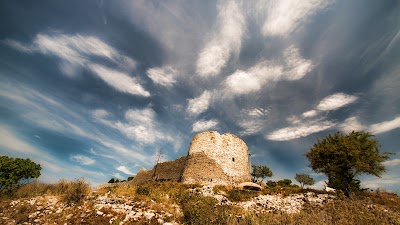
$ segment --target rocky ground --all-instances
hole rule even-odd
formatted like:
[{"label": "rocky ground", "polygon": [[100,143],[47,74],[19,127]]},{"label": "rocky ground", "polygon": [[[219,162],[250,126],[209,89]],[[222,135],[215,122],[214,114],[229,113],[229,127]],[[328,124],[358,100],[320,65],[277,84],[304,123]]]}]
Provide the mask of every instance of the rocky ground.
[{"label": "rocky ground", "polygon": [[225,193],[214,193],[213,187],[209,186],[203,186],[201,190],[204,196],[209,196],[213,197],[217,199],[220,205],[232,205],[241,207],[245,209],[253,211],[257,213],[261,213],[278,211],[291,214],[292,213],[299,213],[302,209],[305,204],[316,206],[321,206],[325,203],[335,198],[335,196],[326,194],[317,194],[312,192],[308,192],[304,194],[293,194],[288,196],[276,195],[260,195],[251,199],[252,200],[241,202],[232,202],[228,200]]},{"label": "rocky ground", "polygon": [[[117,197],[109,193],[103,194],[97,194],[94,192],[86,198],[81,205],[67,205],[61,201],[58,197],[52,196],[40,196],[35,198],[10,201],[3,201],[0,206],[0,224],[95,224],[120,224],[145,223],[170,225],[177,224],[179,220],[183,215],[179,205],[158,203],[152,200],[148,201],[138,200],[131,197]],[[286,213],[299,213],[305,204],[317,206],[321,205],[333,199],[334,196],[326,194],[317,194],[310,192],[303,194],[293,194],[288,196],[274,195],[262,195],[255,197],[248,201],[238,202],[233,202],[229,200],[224,192],[214,193],[213,187],[209,186],[205,186],[201,188],[192,189],[193,192],[199,192],[206,196],[213,197],[219,201],[218,205],[232,205],[236,206],[259,213],[279,211]]]}]

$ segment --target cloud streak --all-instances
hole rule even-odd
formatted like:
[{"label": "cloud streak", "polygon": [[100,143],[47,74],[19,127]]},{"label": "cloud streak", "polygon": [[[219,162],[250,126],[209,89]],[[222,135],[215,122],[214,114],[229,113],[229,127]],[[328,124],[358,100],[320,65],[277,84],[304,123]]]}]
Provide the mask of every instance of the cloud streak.
[{"label": "cloud streak", "polygon": [[262,28],[262,32],[264,36],[281,36],[285,37],[289,35],[299,29],[315,14],[320,10],[328,7],[331,1],[323,0],[307,0],[301,1],[283,0],[278,1],[269,1],[267,8],[267,18]]},{"label": "cloud streak", "polygon": [[[55,34],[53,35],[37,34],[31,46],[28,46],[14,40],[6,40],[6,43],[17,50],[28,53],[39,52],[46,55],[56,56],[62,60],[60,64],[60,70],[65,74],[69,76],[77,76],[77,68],[82,67],[86,68],[91,71],[105,82],[116,90],[126,93],[145,97],[149,97],[150,93],[143,88],[137,81],[136,79],[123,72],[125,70],[135,70],[137,62],[120,53],[114,48],[97,38],[92,36]],[[95,63],[93,57],[98,57],[103,58],[114,64],[119,69],[112,69],[99,64]]]},{"label": "cloud streak", "polygon": [[336,123],[334,123],[330,121],[313,121],[309,122],[303,123],[302,124],[291,127],[290,127],[279,129],[265,136],[266,139],[274,141],[286,141],[303,137],[322,131],[335,127]]},{"label": "cloud streak", "polygon": [[75,155],[71,156],[71,160],[75,161],[81,164],[82,165],[92,165],[96,163],[96,160],[93,159],[85,156],[83,155],[77,154],[79,155]]},{"label": "cloud streak", "polygon": [[99,78],[100,78],[109,85],[118,91],[140,96],[149,97],[150,93],[143,88],[137,81],[135,78],[133,78],[126,74],[119,71],[107,68],[98,64],[90,64],[89,63],[88,68],[96,74],[97,74]]},{"label": "cloud streak", "polygon": [[245,23],[245,18],[242,13],[240,6],[236,1],[226,1],[218,6],[218,18],[217,33],[205,46],[199,54],[196,66],[197,66],[197,73],[203,77],[214,76],[218,75],[220,72],[226,65],[232,54],[238,54],[241,48],[242,40],[246,28]]},{"label": "cloud streak", "polygon": [[171,87],[177,82],[175,78],[177,76],[177,72],[179,72],[173,68],[169,66],[165,67],[160,67],[152,68],[147,70],[147,75],[154,83],[162,86]]},{"label": "cloud streak", "polygon": [[191,99],[188,100],[187,113],[192,116],[196,116],[199,115],[204,112],[209,108],[211,102],[212,94],[212,93],[208,91],[204,91],[199,97]]},{"label": "cloud streak", "polygon": [[215,129],[219,123],[218,120],[214,119],[210,120],[200,120],[195,122],[192,126],[192,132],[199,132],[208,130],[213,129]]},{"label": "cloud streak", "polygon": [[276,141],[286,141],[303,137],[319,132],[339,126],[342,130],[346,130],[353,129],[352,126],[356,126],[357,130],[363,127],[357,122],[355,118],[350,118],[344,123],[338,125],[338,123],[330,121],[322,121],[322,118],[314,120],[311,119],[318,116],[322,113],[320,112],[336,110],[343,107],[353,103],[358,100],[358,97],[341,93],[336,93],[323,98],[316,107],[316,108],[305,112],[300,115],[302,116],[296,116],[294,115],[287,118],[287,120],[293,125],[288,127],[279,129],[270,133],[264,136],[266,139]]}]

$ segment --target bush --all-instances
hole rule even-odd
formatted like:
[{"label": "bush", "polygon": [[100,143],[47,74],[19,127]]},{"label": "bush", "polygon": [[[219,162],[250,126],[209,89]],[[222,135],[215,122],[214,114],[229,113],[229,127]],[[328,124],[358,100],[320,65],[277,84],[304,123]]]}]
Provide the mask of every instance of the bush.
[{"label": "bush", "polygon": [[217,222],[215,217],[210,216],[214,214],[215,205],[217,204],[217,199],[210,197],[206,197],[200,194],[189,192],[184,192],[181,198],[181,204],[184,216],[184,220],[186,224],[213,224]]},{"label": "bush", "polygon": [[147,186],[139,186],[136,190],[136,192],[137,194],[142,195],[149,196],[150,194],[150,188]]},{"label": "bush", "polygon": [[228,199],[231,201],[235,202],[248,201],[254,197],[255,197],[259,195],[259,192],[255,191],[247,190],[242,190],[234,189],[229,191],[228,192]]},{"label": "bush", "polygon": [[77,179],[74,181],[72,181],[68,183],[68,187],[63,198],[64,201],[69,205],[80,204],[83,199],[88,195],[90,191],[90,187],[88,183],[86,183],[84,179]]},{"label": "bush", "polygon": [[13,158],[6,156],[0,156],[0,191],[5,190],[11,190],[22,183],[28,181],[33,178],[37,178],[41,175],[40,172],[41,168],[40,164],[36,164],[29,159]]}]

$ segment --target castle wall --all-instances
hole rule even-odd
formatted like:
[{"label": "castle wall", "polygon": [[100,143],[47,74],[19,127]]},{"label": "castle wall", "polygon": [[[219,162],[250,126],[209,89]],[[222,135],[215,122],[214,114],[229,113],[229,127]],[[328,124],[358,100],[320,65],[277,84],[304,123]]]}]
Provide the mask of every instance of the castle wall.
[{"label": "castle wall", "polygon": [[217,181],[221,184],[236,184],[251,181],[250,172],[248,161],[248,148],[244,141],[234,135],[229,133],[221,135],[215,131],[198,133],[193,139],[189,150],[187,163],[183,175],[183,182],[188,183],[193,183],[193,180],[199,182],[215,184]]},{"label": "castle wall", "polygon": [[154,181],[174,181],[188,183],[199,183],[215,185],[215,184],[226,185],[236,185],[240,183],[251,181],[250,171],[248,159],[248,148],[244,141],[232,134],[228,133],[221,135],[215,131],[199,133],[195,135],[190,146],[187,156],[171,161],[160,163],[151,170],[141,169],[132,181],[135,184],[139,184]]},{"label": "castle wall", "polygon": [[171,181],[180,182],[182,178],[182,174],[184,170],[184,168],[186,164],[186,156],[174,160],[161,163],[160,163],[152,168],[154,169],[149,170],[145,170],[144,168],[140,170],[132,181],[133,184],[141,184],[146,183],[152,181]]}]

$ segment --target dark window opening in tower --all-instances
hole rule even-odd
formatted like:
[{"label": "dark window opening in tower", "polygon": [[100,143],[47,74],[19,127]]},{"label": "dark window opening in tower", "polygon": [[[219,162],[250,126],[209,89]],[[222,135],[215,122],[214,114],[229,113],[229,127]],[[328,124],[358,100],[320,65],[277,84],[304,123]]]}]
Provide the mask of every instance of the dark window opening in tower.
[{"label": "dark window opening in tower", "polygon": [[235,158],[232,158],[232,161],[235,162]]}]

